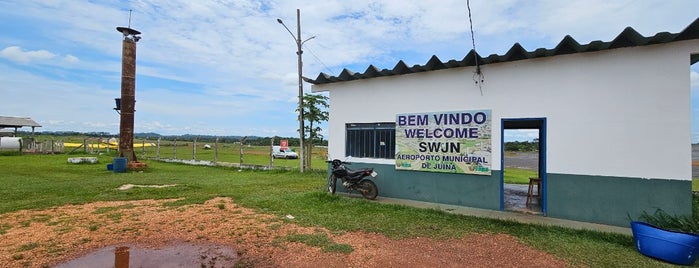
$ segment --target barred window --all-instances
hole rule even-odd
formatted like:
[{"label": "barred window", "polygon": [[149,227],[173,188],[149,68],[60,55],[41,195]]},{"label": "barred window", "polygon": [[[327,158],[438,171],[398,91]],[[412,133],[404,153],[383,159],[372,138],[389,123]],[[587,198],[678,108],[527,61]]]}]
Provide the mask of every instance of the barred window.
[{"label": "barred window", "polygon": [[395,159],[395,122],[384,122],[382,123],[352,123],[346,124],[346,156],[366,158],[370,158]]}]

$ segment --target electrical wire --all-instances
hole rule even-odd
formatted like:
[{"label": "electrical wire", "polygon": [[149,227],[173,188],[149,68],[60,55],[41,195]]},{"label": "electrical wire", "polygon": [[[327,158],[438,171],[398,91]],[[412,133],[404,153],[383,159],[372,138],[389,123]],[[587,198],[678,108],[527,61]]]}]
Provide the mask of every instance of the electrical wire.
[{"label": "electrical wire", "polygon": [[332,70],[321,60],[320,59],[309,47],[304,45],[305,49],[310,52],[313,57],[322,65],[323,65],[326,70],[329,71],[330,74],[334,74],[335,72]]},{"label": "electrical wire", "polygon": [[472,77],[476,85],[478,85],[481,95],[483,95],[482,86],[484,82],[484,77],[485,77],[480,67],[480,64],[478,60],[476,48],[475,41],[471,11],[470,4],[470,0],[467,0],[467,5],[469,21],[471,37],[472,41],[472,45],[474,53],[474,57],[476,65],[476,69],[474,73],[473,77]]}]

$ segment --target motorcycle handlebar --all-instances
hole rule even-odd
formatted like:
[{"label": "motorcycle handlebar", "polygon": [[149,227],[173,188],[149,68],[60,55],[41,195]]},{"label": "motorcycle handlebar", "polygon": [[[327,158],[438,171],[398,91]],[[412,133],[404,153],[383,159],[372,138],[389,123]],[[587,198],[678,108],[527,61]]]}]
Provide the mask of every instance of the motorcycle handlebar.
[{"label": "motorcycle handlebar", "polygon": [[337,159],[333,159],[335,160],[328,160],[324,161],[327,163],[331,163],[335,161],[336,160],[340,161],[341,164],[350,165],[352,164],[349,162],[344,161]]}]

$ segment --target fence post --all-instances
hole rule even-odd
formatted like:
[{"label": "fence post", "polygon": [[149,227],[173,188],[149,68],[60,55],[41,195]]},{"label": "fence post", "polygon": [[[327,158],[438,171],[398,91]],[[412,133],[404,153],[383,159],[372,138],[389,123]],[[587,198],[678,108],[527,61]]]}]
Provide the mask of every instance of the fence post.
[{"label": "fence post", "polygon": [[196,160],[196,148],[197,138],[195,137],[193,142],[192,151],[192,159],[195,160]]},{"label": "fence post", "polygon": [[142,158],[145,159],[145,154],[146,156],[145,149],[145,144],[147,137],[143,139],[142,146]]},{"label": "fence post", "polygon": [[51,142],[51,154],[54,154],[54,140],[52,137]]},{"label": "fence post", "polygon": [[240,141],[240,149],[239,156],[240,154],[239,170],[243,169],[242,168],[243,160],[243,147],[244,141],[245,141],[247,137],[243,137]]},{"label": "fence post", "polygon": [[273,167],[273,159],[274,159],[273,155],[273,151],[274,141],[275,137],[272,137],[271,140],[269,154],[270,159],[269,162],[269,166],[271,170]]},{"label": "fence post", "polygon": [[177,159],[176,154],[177,143],[177,139],[175,137],[173,148],[173,159]]},{"label": "fence post", "polygon": [[83,148],[84,153],[88,153],[87,138],[84,138],[83,141],[83,147],[84,149]]},{"label": "fence post", "polygon": [[219,137],[216,137],[214,148],[215,152],[214,161],[215,165],[218,161],[218,147]]},{"label": "fence post", "polygon": [[303,152],[306,153],[307,157],[308,157],[306,162],[307,166],[306,170],[312,170],[312,153],[313,143],[311,138],[311,142],[308,143],[308,149]]},{"label": "fence post", "polygon": [[161,139],[162,138],[158,137],[157,144],[156,155],[156,157],[159,161],[160,157],[160,143]]}]

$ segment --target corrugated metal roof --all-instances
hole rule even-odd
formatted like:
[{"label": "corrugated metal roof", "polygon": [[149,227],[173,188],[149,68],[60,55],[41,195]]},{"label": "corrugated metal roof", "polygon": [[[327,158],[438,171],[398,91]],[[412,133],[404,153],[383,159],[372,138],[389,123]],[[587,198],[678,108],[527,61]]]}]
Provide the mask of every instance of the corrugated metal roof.
[{"label": "corrugated metal roof", "polygon": [[[344,68],[339,76],[332,76],[321,72],[316,79],[305,78],[304,80],[313,84],[325,84],[355,80],[407,74],[451,68],[463,67],[476,65],[476,61],[482,65],[553,56],[577,53],[592,52],[620,48],[658,44],[695,39],[699,39],[699,17],[681,32],[673,34],[668,32],[661,32],[649,37],[644,37],[631,27],[627,27],[615,38],[610,42],[593,41],[588,44],[581,45],[572,36],[566,35],[554,49],[539,48],[532,51],[526,51],[519,43],[515,43],[504,55],[492,54],[484,59],[472,49],[462,60],[450,60],[444,63],[434,54],[425,65],[416,65],[409,67],[401,59],[392,70],[386,69],[380,70],[371,64],[363,73],[356,73]],[[699,61],[699,55],[691,55],[691,65]]]},{"label": "corrugated metal roof", "polygon": [[22,127],[26,126],[33,127],[42,127],[36,122],[28,117],[14,117],[0,116],[0,128],[11,127]]}]

